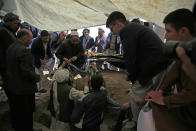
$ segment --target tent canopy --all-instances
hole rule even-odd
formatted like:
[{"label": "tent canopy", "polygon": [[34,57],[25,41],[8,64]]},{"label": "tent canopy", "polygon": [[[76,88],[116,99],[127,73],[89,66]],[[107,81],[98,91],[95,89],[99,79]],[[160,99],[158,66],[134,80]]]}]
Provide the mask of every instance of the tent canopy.
[{"label": "tent canopy", "polygon": [[107,17],[111,12],[116,10],[120,11],[124,13],[128,19],[137,17],[145,19],[148,21],[153,22],[163,27],[162,21],[165,16],[170,12],[176,9],[181,8],[187,8],[192,10],[195,0],[0,0],[3,2],[3,6],[1,9],[2,12],[12,12],[18,15],[21,19],[38,28],[42,30],[45,29],[49,31],[59,31],[69,29],[74,29],[94,26],[101,25],[105,24]]}]

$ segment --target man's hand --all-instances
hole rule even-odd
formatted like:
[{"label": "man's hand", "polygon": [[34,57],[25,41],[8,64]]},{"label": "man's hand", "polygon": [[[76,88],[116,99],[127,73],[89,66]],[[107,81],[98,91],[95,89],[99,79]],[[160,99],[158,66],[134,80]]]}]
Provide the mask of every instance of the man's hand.
[{"label": "man's hand", "polygon": [[146,101],[150,101],[156,103],[160,105],[165,105],[165,102],[164,104],[163,98],[164,98],[162,94],[162,90],[158,90],[160,91],[152,91],[148,93],[145,99]]},{"label": "man's hand", "polygon": [[77,56],[73,56],[70,60],[71,61],[76,61],[77,60]]},{"label": "man's hand", "polygon": [[68,59],[67,58],[63,58],[63,61],[68,62]]},{"label": "man's hand", "polygon": [[63,61],[61,65],[59,66],[63,68],[64,68],[67,63],[66,61]]},{"label": "man's hand", "polygon": [[192,64],[190,59],[186,54],[185,50],[181,47],[177,47],[176,50],[176,52],[182,63],[182,66],[181,66],[183,70],[190,78],[196,82],[196,65]]},{"label": "man's hand", "polygon": [[127,109],[131,106],[130,105],[128,101],[126,104],[125,102],[122,106],[122,109]]},{"label": "man's hand", "polygon": [[98,39],[96,43],[97,46],[101,45],[100,44],[100,39]]},{"label": "man's hand", "polygon": [[[71,61],[66,58],[63,58],[63,61],[65,65]],[[62,62],[62,64],[63,64],[63,63]]]}]

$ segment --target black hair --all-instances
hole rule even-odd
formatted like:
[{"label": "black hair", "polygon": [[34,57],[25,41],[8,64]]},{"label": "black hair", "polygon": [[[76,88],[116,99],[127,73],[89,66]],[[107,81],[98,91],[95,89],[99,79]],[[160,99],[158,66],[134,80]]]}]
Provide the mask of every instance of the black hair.
[{"label": "black hair", "polygon": [[101,75],[96,75],[98,74],[94,75],[91,77],[91,85],[93,90],[99,90],[100,88],[103,84],[103,79]]},{"label": "black hair", "polygon": [[38,29],[26,22],[24,22],[20,24],[20,28],[23,29],[28,29],[32,32],[33,36],[33,38],[36,38],[38,34]]},{"label": "black hair", "polygon": [[178,9],[170,13],[164,18],[163,23],[167,24],[171,24],[176,30],[177,32],[180,28],[184,27],[187,27],[192,35],[195,35],[195,22],[193,14],[190,10],[183,8],[182,9]]},{"label": "black hair", "polygon": [[49,36],[49,35],[48,31],[44,30],[42,30],[41,33],[41,37],[48,36]]},{"label": "black hair", "polygon": [[[27,29],[22,29],[18,31],[17,34],[17,38],[19,39],[25,36],[30,35]],[[30,31],[30,30],[29,29],[29,31]]]},{"label": "black hair", "polygon": [[118,20],[122,22],[122,23],[126,23],[127,22],[126,18],[124,14],[118,11],[115,11],[111,13],[108,17],[106,23],[106,27],[110,27],[108,26],[112,24],[117,20]]},{"label": "black hair", "polygon": [[24,22],[20,24],[20,28],[30,29],[30,25],[26,22]]},{"label": "black hair", "polygon": [[19,16],[15,14],[10,12],[11,13],[7,13],[3,18],[4,22],[11,22],[17,20],[19,20]]},{"label": "black hair", "polygon": [[131,22],[139,24],[141,24],[141,22],[139,18],[135,18],[131,20]]},{"label": "black hair", "polygon": [[86,28],[84,29],[83,30],[83,34],[84,32],[84,31],[88,31],[89,34],[90,32],[90,30]]}]

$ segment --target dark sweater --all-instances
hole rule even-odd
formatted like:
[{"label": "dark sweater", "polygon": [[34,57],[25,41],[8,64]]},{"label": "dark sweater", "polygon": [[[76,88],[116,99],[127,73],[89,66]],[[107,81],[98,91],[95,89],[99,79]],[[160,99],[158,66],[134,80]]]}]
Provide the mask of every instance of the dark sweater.
[{"label": "dark sweater", "polygon": [[81,42],[79,44],[75,45],[73,45],[69,39],[67,40],[65,40],[59,47],[56,53],[56,56],[60,59],[60,63],[62,63],[64,57],[65,58],[69,59],[73,57],[73,56],[77,56],[77,60],[73,62],[72,62],[75,66],[80,67],[82,66],[85,61],[85,59],[84,50],[82,45]]},{"label": "dark sweater", "polygon": [[128,71],[130,78],[130,80],[134,83],[137,79],[143,87],[150,80],[159,72],[165,68],[166,68],[169,62],[164,59],[163,58],[163,44],[160,38],[149,28],[142,25],[137,24],[133,23],[129,23],[131,24],[128,24],[121,30],[120,35],[121,40],[123,45],[125,62],[125,66]]}]

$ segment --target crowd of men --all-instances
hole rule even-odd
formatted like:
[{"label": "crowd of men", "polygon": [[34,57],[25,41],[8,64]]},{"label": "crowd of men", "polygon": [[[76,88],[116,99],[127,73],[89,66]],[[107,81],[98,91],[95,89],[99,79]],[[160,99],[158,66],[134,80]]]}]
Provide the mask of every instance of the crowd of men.
[{"label": "crowd of men", "polygon": [[51,125],[51,130],[55,130],[78,131],[100,131],[100,125],[103,120],[103,113],[109,102],[104,80],[95,63],[90,63],[87,75],[80,80],[80,84],[76,84],[79,80],[72,79],[72,73],[68,68],[69,63],[73,64],[76,68],[82,69],[87,57],[84,52],[90,50],[103,53],[107,50],[109,53],[120,53],[120,45],[122,42],[123,50],[123,57],[125,61],[125,68],[128,74],[128,79],[133,83],[129,93],[130,99],[125,103],[120,106],[121,110],[117,123],[108,128],[113,131],[118,131],[122,130],[126,112],[132,112],[126,124],[133,123],[126,127],[131,131],[136,131],[139,123],[138,116],[144,103],[148,102],[151,104],[156,131],[183,131],[187,130],[192,131],[196,131],[196,69],[195,64],[190,57],[186,55],[186,49],[177,46],[177,41],[175,47],[171,49],[174,55],[171,59],[167,56],[164,46],[170,44],[170,40],[180,41],[186,43],[193,41],[196,34],[196,17],[194,13],[187,9],[182,8],[171,12],[164,18],[163,22],[166,30],[165,37],[167,41],[165,45],[153,30],[137,22],[128,22],[123,12],[115,11],[110,14],[106,22],[106,27],[110,28],[111,32],[107,38],[104,34],[104,29],[98,28],[98,35],[95,40],[90,35],[90,29],[83,29],[83,34],[80,38],[75,28],[68,36],[68,31],[63,31],[59,33],[50,33],[46,30],[42,30],[39,36],[32,41],[33,35],[29,29],[24,28],[20,28],[21,22],[18,16],[12,13],[7,13],[3,18],[4,23],[0,27],[0,74],[3,80],[3,87],[9,101],[12,126],[16,131],[33,131],[33,113],[35,109],[35,91],[45,92],[42,84],[43,70],[53,71],[51,65],[55,57],[59,59],[59,68],[53,73],[51,95],[51,113],[53,117],[53,121]]}]

